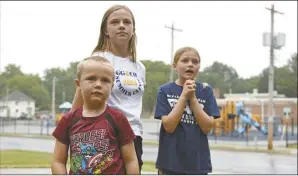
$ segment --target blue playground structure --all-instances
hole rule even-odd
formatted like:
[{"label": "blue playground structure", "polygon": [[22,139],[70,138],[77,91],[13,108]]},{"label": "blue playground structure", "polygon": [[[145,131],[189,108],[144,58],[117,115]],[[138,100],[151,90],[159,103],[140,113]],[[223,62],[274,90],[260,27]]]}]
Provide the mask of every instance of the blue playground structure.
[{"label": "blue playground structure", "polygon": [[245,112],[244,107],[242,102],[238,102],[236,105],[236,112],[239,117],[245,125],[244,127],[241,127],[237,129],[238,135],[243,135],[243,134],[250,126],[254,126],[257,130],[261,132],[262,134],[267,135],[267,130],[263,127],[261,127],[261,126],[258,122],[254,121],[251,117],[251,113]]}]

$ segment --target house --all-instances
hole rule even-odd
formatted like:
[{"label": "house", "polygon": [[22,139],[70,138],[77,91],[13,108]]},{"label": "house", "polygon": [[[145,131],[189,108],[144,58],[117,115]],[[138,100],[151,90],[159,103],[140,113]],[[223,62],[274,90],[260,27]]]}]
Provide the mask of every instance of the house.
[{"label": "house", "polygon": [[32,98],[26,95],[22,92],[18,91],[14,91],[9,94],[8,95],[1,98],[0,99],[0,117],[19,118],[33,118],[35,115],[35,100]]}]

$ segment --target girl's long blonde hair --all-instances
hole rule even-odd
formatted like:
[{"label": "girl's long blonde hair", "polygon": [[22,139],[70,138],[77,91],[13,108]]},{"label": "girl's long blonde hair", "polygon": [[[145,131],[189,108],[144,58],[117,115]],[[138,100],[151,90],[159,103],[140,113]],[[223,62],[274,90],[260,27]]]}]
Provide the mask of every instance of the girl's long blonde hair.
[{"label": "girl's long blonde hair", "polygon": [[92,54],[99,51],[103,52],[107,51],[110,52],[110,40],[109,38],[105,33],[107,26],[107,20],[110,15],[115,11],[120,9],[124,9],[130,13],[132,17],[133,24],[133,28],[134,34],[129,41],[128,50],[132,58],[132,61],[135,62],[136,60],[136,41],[135,24],[135,19],[133,15],[133,14],[129,8],[123,5],[115,5],[111,7],[105,12],[105,13],[102,19],[101,25],[99,38],[98,43],[94,50],[93,50]]}]

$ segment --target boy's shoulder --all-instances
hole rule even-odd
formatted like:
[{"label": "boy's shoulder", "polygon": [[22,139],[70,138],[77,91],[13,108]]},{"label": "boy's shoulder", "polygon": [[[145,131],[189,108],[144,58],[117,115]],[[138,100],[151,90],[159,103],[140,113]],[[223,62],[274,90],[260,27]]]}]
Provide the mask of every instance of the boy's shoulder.
[{"label": "boy's shoulder", "polygon": [[82,111],[82,107],[78,108],[73,111],[70,111],[63,115],[63,116],[61,117],[65,119],[63,120],[70,121],[76,117],[81,115]]},{"label": "boy's shoulder", "polygon": [[118,119],[119,121],[119,118],[124,118],[126,119],[125,115],[123,114],[125,113],[123,113],[119,110],[115,108],[111,107],[107,105],[107,108],[106,113],[109,113],[116,122],[116,124]]}]

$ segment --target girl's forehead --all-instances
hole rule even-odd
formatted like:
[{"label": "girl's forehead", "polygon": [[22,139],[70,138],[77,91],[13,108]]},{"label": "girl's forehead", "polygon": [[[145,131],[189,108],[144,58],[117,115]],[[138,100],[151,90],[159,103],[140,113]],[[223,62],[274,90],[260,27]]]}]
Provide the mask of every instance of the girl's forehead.
[{"label": "girl's forehead", "polygon": [[116,10],[109,15],[108,20],[117,19],[123,19],[121,18],[126,19],[132,19],[132,14],[131,16],[130,12],[123,8]]},{"label": "girl's forehead", "polygon": [[196,52],[192,51],[186,51],[183,53],[182,54],[180,57],[180,59],[185,58],[191,58],[198,59],[199,61],[200,58]]}]

